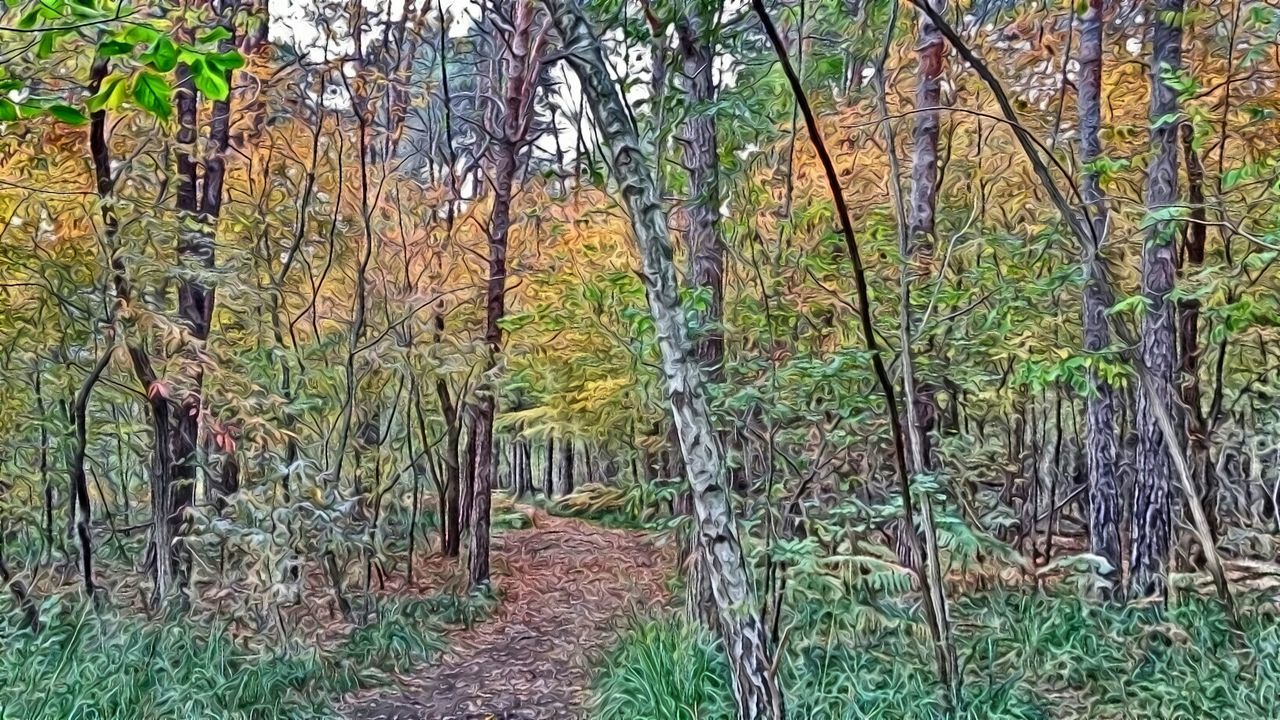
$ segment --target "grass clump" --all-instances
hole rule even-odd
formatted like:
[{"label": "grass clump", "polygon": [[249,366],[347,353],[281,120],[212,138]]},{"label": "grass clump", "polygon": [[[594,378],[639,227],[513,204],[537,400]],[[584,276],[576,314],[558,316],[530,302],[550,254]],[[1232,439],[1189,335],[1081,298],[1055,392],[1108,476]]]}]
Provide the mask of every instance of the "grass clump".
[{"label": "grass clump", "polygon": [[0,720],[141,720],[171,718],[190,720],[298,720],[333,717],[330,698],[353,689],[382,684],[391,673],[404,671],[433,657],[444,646],[437,631],[439,625],[422,602],[393,603],[380,608],[374,621],[355,630],[335,647],[325,650],[312,646],[250,647],[236,641],[220,629],[182,619],[160,622],[51,601],[43,609],[47,624],[39,635],[0,623]]},{"label": "grass clump", "polygon": [[709,635],[685,623],[661,618],[633,619],[616,647],[606,658],[594,685],[593,719],[602,720],[729,720],[732,716],[731,692],[722,657]]},{"label": "grass clump", "polygon": [[498,606],[499,598],[490,587],[486,591],[463,594],[441,593],[427,598],[422,601],[424,607],[431,616],[442,623],[470,628],[488,618]]},{"label": "grass clump", "polygon": [[[1280,717],[1280,627],[1271,616],[1248,609],[1243,618],[1247,652],[1235,650],[1220,606],[1214,600],[1188,597],[1158,620],[1141,610],[1101,607],[1071,595],[996,591],[962,598],[953,605],[959,659],[965,677],[964,702],[960,712],[947,716],[926,633],[919,624],[869,626],[860,620],[855,627],[849,613],[826,613],[821,607],[799,606],[789,616],[799,623],[789,632],[780,677],[788,700],[789,719],[921,720],[950,717],[978,720],[1203,720],[1251,720]],[[732,704],[724,658],[703,634],[678,617],[637,620],[599,669],[593,690],[600,720],[713,718],[730,717]]]},{"label": "grass clump", "polygon": [[391,673],[402,673],[433,658],[445,646],[439,631],[441,623],[428,600],[387,600],[378,611],[378,617],[371,623],[355,628],[338,647],[338,659],[349,661],[359,668]]}]

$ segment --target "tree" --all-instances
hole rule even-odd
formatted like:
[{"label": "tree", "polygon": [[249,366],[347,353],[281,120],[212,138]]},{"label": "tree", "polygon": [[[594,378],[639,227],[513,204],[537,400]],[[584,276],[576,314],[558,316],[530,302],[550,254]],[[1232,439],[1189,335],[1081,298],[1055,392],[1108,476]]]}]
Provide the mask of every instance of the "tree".
[{"label": "tree", "polygon": [[643,282],[661,356],[665,389],[680,440],[681,450],[693,497],[694,513],[718,611],[719,623],[728,659],[739,718],[783,718],[783,698],[772,666],[773,652],[760,617],[737,532],[722,451],[711,421],[702,374],[693,353],[683,309],[679,301],[666,219],[653,173],[653,154],[642,146],[633,121],[615,87],[599,43],[576,0],[552,0],[548,3],[562,46],[573,51],[565,58],[579,78],[609,153],[611,171],[630,217],[635,242],[641,256]]},{"label": "tree", "polygon": [[[508,239],[511,228],[511,206],[519,160],[528,140],[533,121],[533,107],[540,79],[546,22],[530,0],[519,0],[508,18],[503,7],[495,6],[491,11],[493,21],[503,34],[500,69],[495,79],[500,95],[494,102],[500,109],[490,114],[490,153],[492,157],[492,204],[487,232],[489,242],[488,275],[485,297],[485,340],[490,354],[485,373],[492,374],[502,349],[502,321],[505,311]],[[496,472],[493,445],[494,420],[497,410],[497,387],[490,387],[479,396],[474,427],[477,451],[473,488],[472,528],[469,559],[470,579],[473,588],[489,583],[490,506]]]},{"label": "tree", "polygon": [[1092,248],[1084,265],[1086,276],[1083,300],[1084,350],[1095,355],[1088,371],[1089,391],[1086,398],[1086,457],[1089,487],[1089,511],[1090,552],[1102,558],[1111,568],[1103,577],[1112,588],[1118,588],[1122,566],[1119,529],[1120,504],[1116,475],[1117,441],[1115,419],[1116,390],[1100,367],[1111,341],[1107,312],[1114,302],[1102,254],[1108,228],[1108,209],[1097,164],[1103,159],[1100,137],[1103,40],[1103,5],[1101,0],[1090,0],[1081,18],[1080,65],[1077,102],[1081,167],[1081,197],[1091,215]]},{"label": "tree", "polygon": [[1168,453],[1182,451],[1162,431],[1155,413],[1172,408],[1171,392],[1178,360],[1175,336],[1175,304],[1171,296],[1176,278],[1175,245],[1177,227],[1179,133],[1177,76],[1181,69],[1183,0],[1158,0],[1151,16],[1151,79],[1150,124],[1152,158],[1147,170],[1146,207],[1146,236],[1142,254],[1142,296],[1146,304],[1141,333],[1141,358],[1154,382],[1150,392],[1139,394],[1136,413],[1138,440],[1135,483],[1130,522],[1131,536],[1129,594],[1135,598],[1152,598],[1162,602],[1167,592],[1166,574],[1171,540],[1170,507],[1173,466]]}]

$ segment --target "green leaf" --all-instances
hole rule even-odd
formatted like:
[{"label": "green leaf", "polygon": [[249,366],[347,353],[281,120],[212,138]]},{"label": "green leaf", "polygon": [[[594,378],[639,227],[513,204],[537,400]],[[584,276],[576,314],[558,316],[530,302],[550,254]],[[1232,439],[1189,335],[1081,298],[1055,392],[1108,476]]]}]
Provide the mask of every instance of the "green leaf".
[{"label": "green leaf", "polygon": [[40,17],[40,7],[38,6],[25,13],[18,21],[17,28],[25,30],[29,30],[35,27]]},{"label": "green leaf", "polygon": [[1171,205],[1166,207],[1157,208],[1147,212],[1140,224],[1140,229],[1147,229],[1156,225],[1177,220],[1181,220],[1186,219],[1189,215],[1189,208],[1183,206]]},{"label": "green leaf", "polygon": [[87,122],[88,118],[76,108],[63,104],[55,104],[46,108],[46,112],[53,117],[61,121],[71,125],[81,125]]},{"label": "green leaf", "polygon": [[6,122],[18,120],[18,111],[16,105],[6,98],[0,97],[0,122]]},{"label": "green leaf", "polygon": [[48,58],[52,53],[55,47],[56,35],[54,32],[45,31],[42,36],[36,51],[36,58],[41,59]]},{"label": "green leaf", "polygon": [[1134,295],[1120,301],[1106,311],[1108,315],[1112,315],[1131,312],[1145,311],[1148,306],[1146,298],[1141,295]]},{"label": "green leaf", "polygon": [[194,83],[199,91],[207,97],[216,101],[225,100],[229,92],[229,87],[224,74],[202,59],[198,59],[190,65]]},{"label": "green leaf", "polygon": [[242,68],[245,64],[244,57],[237,51],[234,50],[220,53],[210,53],[205,56],[206,63],[222,71],[230,71]]},{"label": "green leaf", "polygon": [[232,33],[225,27],[219,26],[208,32],[202,35],[197,38],[197,43],[206,44],[218,43],[224,40],[228,40],[233,37]]},{"label": "green leaf", "polygon": [[155,41],[161,35],[158,31],[151,27],[144,25],[134,25],[125,33],[125,40],[131,43],[144,44],[149,44]]},{"label": "green leaf", "polygon": [[142,109],[163,120],[167,120],[171,115],[172,111],[171,98],[171,88],[168,82],[162,76],[150,71],[142,71],[136,77],[132,86],[132,97]]},{"label": "green leaf", "polygon": [[132,54],[135,45],[131,42],[116,40],[105,40],[98,45],[97,50],[98,55],[102,57],[112,57]]},{"label": "green leaf", "polygon": [[154,69],[162,73],[170,72],[177,65],[178,53],[176,46],[168,37],[160,36],[150,48],[138,59],[142,62],[151,65]]},{"label": "green leaf", "polygon": [[105,109],[117,109],[126,98],[125,85],[125,78],[117,74],[114,74],[105,79],[98,92],[86,100],[86,107],[91,113],[101,111]]}]

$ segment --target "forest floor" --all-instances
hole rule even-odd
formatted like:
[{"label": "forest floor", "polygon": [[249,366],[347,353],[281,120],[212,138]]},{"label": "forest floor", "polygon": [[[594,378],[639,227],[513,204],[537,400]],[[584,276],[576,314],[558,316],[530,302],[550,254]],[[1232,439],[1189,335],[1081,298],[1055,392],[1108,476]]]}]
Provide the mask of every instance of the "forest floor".
[{"label": "forest floor", "polygon": [[342,712],[350,720],[569,720],[585,718],[592,664],[611,646],[620,622],[627,614],[658,609],[669,603],[668,581],[674,573],[674,546],[650,532],[604,528],[580,519],[551,516],[541,509],[531,509],[533,527],[508,531],[495,537],[492,552],[494,582],[503,599],[490,617],[470,628],[459,628],[447,634],[448,649],[437,661],[405,677],[399,685],[349,697]]}]

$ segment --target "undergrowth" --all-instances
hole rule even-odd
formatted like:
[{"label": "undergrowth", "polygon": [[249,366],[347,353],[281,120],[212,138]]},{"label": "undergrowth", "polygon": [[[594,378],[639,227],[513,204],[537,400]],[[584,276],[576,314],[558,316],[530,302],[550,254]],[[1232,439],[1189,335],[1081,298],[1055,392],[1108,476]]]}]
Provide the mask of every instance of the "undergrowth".
[{"label": "undergrowth", "polygon": [[[807,606],[791,616],[802,624],[791,629],[780,668],[790,718],[804,720],[965,718],[975,720],[1089,719],[1094,720],[1256,720],[1280,717],[1280,627],[1260,604],[1248,606],[1242,620],[1247,651],[1235,651],[1223,612],[1213,600],[1187,598],[1158,621],[1142,610],[1103,608],[1070,595],[996,591],[962,598],[953,605],[958,650],[965,681],[963,706],[959,713],[946,714],[925,634],[917,623],[851,632],[838,615]],[[675,617],[636,619],[597,672],[593,700],[599,720],[699,720],[731,717],[732,703],[724,660],[706,633]]]},{"label": "undergrowth", "polygon": [[327,649],[292,642],[273,647],[255,648],[232,639],[223,629],[185,620],[159,623],[51,599],[42,610],[46,625],[39,635],[0,623],[0,720],[135,720],[149,718],[181,718],[185,720],[298,720],[333,716],[330,698],[354,689],[388,683],[390,673],[404,672],[433,658],[443,647],[435,611],[427,600],[393,601],[382,605],[370,622],[353,630],[344,639]]},{"label": "undergrowth", "polygon": [[592,483],[581,486],[571,494],[554,501],[540,500],[546,510],[553,515],[580,518],[608,528],[653,531],[674,529],[684,522],[682,518],[670,512],[679,486],[671,481],[656,481],[621,478],[613,485]]}]

